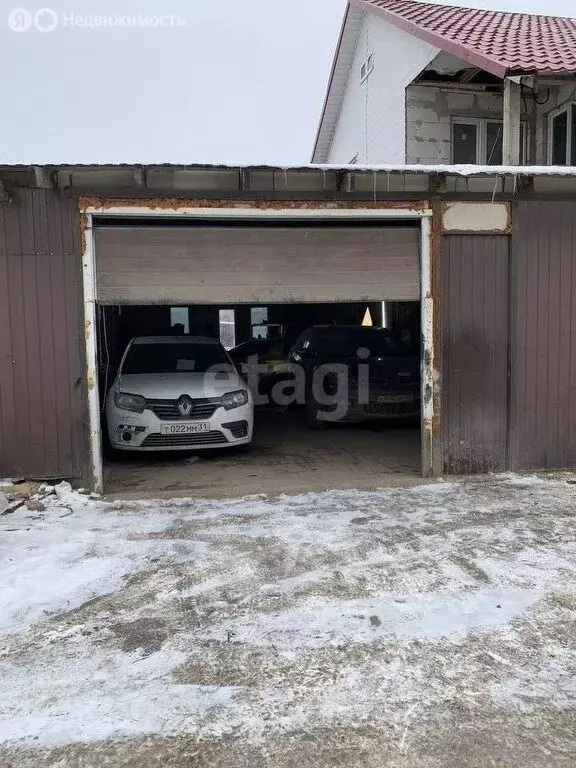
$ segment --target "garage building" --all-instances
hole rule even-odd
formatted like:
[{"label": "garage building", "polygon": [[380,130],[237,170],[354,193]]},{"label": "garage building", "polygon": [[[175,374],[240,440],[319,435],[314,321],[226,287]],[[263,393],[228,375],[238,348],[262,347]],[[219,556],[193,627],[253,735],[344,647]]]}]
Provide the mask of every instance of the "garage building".
[{"label": "garage building", "polygon": [[[171,166],[45,167],[1,167],[0,240],[0,476],[73,479],[99,490],[162,490],[167,493],[298,490],[326,487],[376,487],[411,477],[487,471],[575,468],[576,460],[576,177],[569,169],[522,169],[521,176],[504,169],[478,167],[464,174],[453,168],[248,168]],[[254,451],[196,461],[195,457],[107,464],[101,418],[104,395],[127,340],[135,336],[182,332],[216,335],[229,346],[263,335],[294,338],[312,324],[387,325],[415,340],[421,368],[422,423],[398,428],[345,428],[314,434],[290,411],[264,408],[258,418]]]}]

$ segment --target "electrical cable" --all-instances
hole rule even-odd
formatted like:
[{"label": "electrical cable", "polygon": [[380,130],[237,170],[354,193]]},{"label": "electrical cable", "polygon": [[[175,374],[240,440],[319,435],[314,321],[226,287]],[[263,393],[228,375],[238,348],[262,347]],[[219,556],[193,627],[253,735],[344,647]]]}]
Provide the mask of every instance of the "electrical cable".
[{"label": "electrical cable", "polygon": [[534,99],[536,104],[540,106],[547,104],[550,99],[551,94],[551,90],[549,87],[547,90],[547,96],[545,100],[541,102],[539,101],[535,95]]}]

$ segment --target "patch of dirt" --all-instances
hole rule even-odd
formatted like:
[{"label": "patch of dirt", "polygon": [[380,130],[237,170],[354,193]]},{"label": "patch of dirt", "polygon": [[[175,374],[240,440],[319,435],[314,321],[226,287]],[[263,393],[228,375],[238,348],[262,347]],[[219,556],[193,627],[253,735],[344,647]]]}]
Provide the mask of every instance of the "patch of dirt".
[{"label": "patch of dirt", "polygon": [[166,622],[158,618],[142,618],[129,622],[111,624],[110,629],[121,641],[121,650],[128,653],[138,650],[142,650],[147,655],[160,650],[170,634],[166,627]]}]

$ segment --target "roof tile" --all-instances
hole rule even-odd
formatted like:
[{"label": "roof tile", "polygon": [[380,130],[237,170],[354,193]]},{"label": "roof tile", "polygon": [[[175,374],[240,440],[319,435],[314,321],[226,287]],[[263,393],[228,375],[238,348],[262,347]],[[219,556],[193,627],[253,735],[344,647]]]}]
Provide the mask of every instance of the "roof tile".
[{"label": "roof tile", "polygon": [[414,35],[419,29],[427,40],[441,48],[447,44],[451,50],[458,47],[469,61],[474,55],[480,60],[490,60],[497,67],[499,75],[503,69],[508,73],[576,73],[576,19],[557,17],[472,9],[450,6],[434,5],[413,0],[357,0],[356,4],[379,13],[400,26],[406,28],[406,22],[413,26]]}]

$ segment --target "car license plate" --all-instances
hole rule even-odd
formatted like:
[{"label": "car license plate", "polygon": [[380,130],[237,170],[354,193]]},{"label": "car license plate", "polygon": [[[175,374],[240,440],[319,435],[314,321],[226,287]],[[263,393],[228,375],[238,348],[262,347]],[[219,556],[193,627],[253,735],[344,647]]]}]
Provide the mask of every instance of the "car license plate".
[{"label": "car license plate", "polygon": [[378,404],[395,404],[412,403],[414,400],[413,396],[409,395],[395,394],[389,394],[385,395],[378,396]]},{"label": "car license plate", "polygon": [[161,434],[166,435],[187,435],[204,434],[210,432],[210,423],[202,422],[195,422],[193,423],[179,423],[163,424],[161,427]]}]

